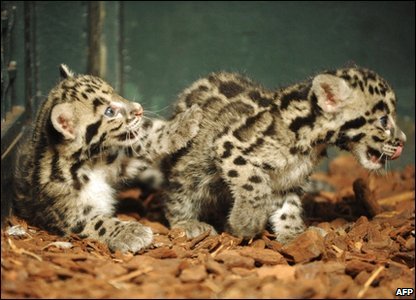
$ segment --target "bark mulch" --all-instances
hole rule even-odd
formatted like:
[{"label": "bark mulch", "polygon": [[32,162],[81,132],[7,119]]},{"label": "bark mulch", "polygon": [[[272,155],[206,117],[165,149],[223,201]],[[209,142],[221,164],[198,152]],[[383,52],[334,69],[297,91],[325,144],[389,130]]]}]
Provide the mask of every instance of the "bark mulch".
[{"label": "bark mulch", "polygon": [[[135,255],[116,252],[112,253],[101,243],[89,239],[81,240],[75,236],[59,237],[29,225],[22,220],[13,217],[2,231],[1,240],[1,298],[407,298],[395,295],[397,288],[415,288],[415,167],[410,165],[401,171],[390,172],[386,175],[368,174],[350,156],[341,156],[331,162],[328,173],[317,173],[313,176],[326,181],[335,187],[335,191],[305,196],[306,217],[308,224],[314,226],[285,246],[274,240],[273,235],[266,231],[258,238],[248,241],[223,233],[217,236],[210,236],[208,232],[188,241],[181,230],[168,230],[161,214],[161,205],[156,194],[136,203],[137,212],[118,215],[123,219],[136,219],[152,228],[155,234],[153,246]],[[134,190],[123,195],[125,203],[138,198],[139,192]],[[327,234],[324,238],[315,227],[324,229]]]}]

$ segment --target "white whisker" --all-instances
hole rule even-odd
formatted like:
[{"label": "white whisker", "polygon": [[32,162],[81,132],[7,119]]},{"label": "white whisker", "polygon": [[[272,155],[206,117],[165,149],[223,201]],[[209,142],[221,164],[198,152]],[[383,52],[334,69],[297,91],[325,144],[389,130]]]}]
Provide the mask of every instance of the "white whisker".
[{"label": "white whisker", "polygon": [[151,111],[146,109],[145,111],[149,111],[154,113],[158,113],[162,111],[164,111],[171,107],[171,104],[168,105],[158,110],[153,110],[154,107],[157,107],[155,106],[150,107]]},{"label": "white whisker", "polygon": [[144,114],[149,115],[152,117],[157,117],[155,118],[160,119],[164,120],[166,119],[165,117],[160,115],[156,113],[146,111]]},{"label": "white whisker", "polygon": [[156,117],[158,118],[153,118],[145,116],[142,116],[142,118],[147,120],[154,121],[156,119],[166,121],[166,119],[160,116]]},{"label": "white whisker", "polygon": [[[139,157],[139,153],[136,150],[139,145],[141,149],[140,152],[144,152],[145,154],[149,154],[149,150],[145,148],[140,138],[140,133],[139,131],[142,123],[144,119],[147,119],[152,120],[143,116],[143,117],[141,118],[134,124],[130,127],[128,132],[129,136],[130,147],[135,155]],[[133,138],[130,137],[133,136]]]},{"label": "white whisker", "polygon": [[[137,137],[139,136],[136,136],[134,131],[128,131],[129,137],[128,135],[129,139],[130,147],[133,153],[137,156],[139,156],[139,155],[136,150],[134,144],[138,144],[137,143],[141,145],[140,142],[140,141]],[[131,138],[131,135],[133,135],[135,141],[134,142]]]},{"label": "white whisker", "polygon": [[384,154],[384,153],[383,151],[377,160],[378,163],[382,158]]},{"label": "white whisker", "polygon": [[392,169],[390,164],[392,163],[388,160],[386,160],[386,170],[387,176],[388,178],[392,178],[392,174],[393,173],[389,172],[389,168],[390,170]]}]

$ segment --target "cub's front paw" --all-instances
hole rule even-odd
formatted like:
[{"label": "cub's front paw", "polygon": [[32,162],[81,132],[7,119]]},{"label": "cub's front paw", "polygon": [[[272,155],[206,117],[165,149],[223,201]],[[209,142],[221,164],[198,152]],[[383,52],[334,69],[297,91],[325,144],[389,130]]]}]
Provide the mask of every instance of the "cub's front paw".
[{"label": "cub's front paw", "polygon": [[130,251],[134,253],[150,245],[153,239],[153,234],[151,229],[137,222],[123,222],[116,226],[120,226],[114,230],[114,234],[109,236],[107,242],[111,251],[121,250],[119,251],[125,252]]},{"label": "cub's front paw", "polygon": [[202,119],[203,115],[202,109],[197,105],[195,103],[185,114],[184,119],[186,119],[189,127],[189,134],[190,138],[192,138],[196,136],[200,128],[200,123]]},{"label": "cub's front paw", "polygon": [[210,235],[217,235],[217,233],[213,226],[210,225],[204,222],[202,222],[195,220],[190,220],[186,221],[181,221],[175,224],[172,228],[180,228],[184,230],[188,238],[194,238],[207,231],[210,231]]},{"label": "cub's front paw", "polygon": [[305,228],[304,224],[300,222],[292,224],[288,223],[280,222],[273,222],[272,225],[273,231],[276,237],[277,241],[283,244],[287,244],[299,235],[304,232]]}]

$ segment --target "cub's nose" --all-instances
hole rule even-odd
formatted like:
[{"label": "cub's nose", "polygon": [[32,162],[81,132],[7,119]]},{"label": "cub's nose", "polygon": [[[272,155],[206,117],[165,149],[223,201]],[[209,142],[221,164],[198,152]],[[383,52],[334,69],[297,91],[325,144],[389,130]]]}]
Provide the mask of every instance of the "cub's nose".
[{"label": "cub's nose", "polygon": [[143,114],[143,109],[141,105],[137,103],[133,103],[133,106],[131,111],[131,115],[137,118],[140,118]]},{"label": "cub's nose", "polygon": [[401,133],[401,140],[403,144],[405,143],[407,139],[406,135],[402,132]]},{"label": "cub's nose", "polygon": [[395,133],[395,137],[396,143],[397,143],[402,146],[406,142],[407,138],[403,131],[398,128],[397,128]]}]

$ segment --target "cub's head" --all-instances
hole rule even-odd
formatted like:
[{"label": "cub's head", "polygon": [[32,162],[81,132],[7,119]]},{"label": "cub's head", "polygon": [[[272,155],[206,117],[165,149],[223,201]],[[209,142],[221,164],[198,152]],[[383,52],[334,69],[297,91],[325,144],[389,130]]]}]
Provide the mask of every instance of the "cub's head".
[{"label": "cub's head", "polygon": [[127,101],[116,93],[111,86],[98,77],[87,75],[76,75],[68,69],[67,65],[60,65],[60,72],[63,80],[50,92],[48,99],[44,105],[45,117],[45,126],[49,129],[51,142],[65,144],[86,145],[89,151],[93,150],[100,151],[108,147],[129,147],[138,141],[140,124],[142,119],[143,110],[140,104]]},{"label": "cub's head", "polygon": [[317,99],[317,103],[329,121],[337,126],[337,134],[334,138],[335,144],[343,149],[351,151],[365,168],[375,170],[380,168],[389,160],[396,159],[401,155],[406,138],[405,134],[401,131],[396,122],[396,98],[393,91],[385,80],[370,70],[354,68],[348,68],[317,75],[313,80],[312,86]]}]

